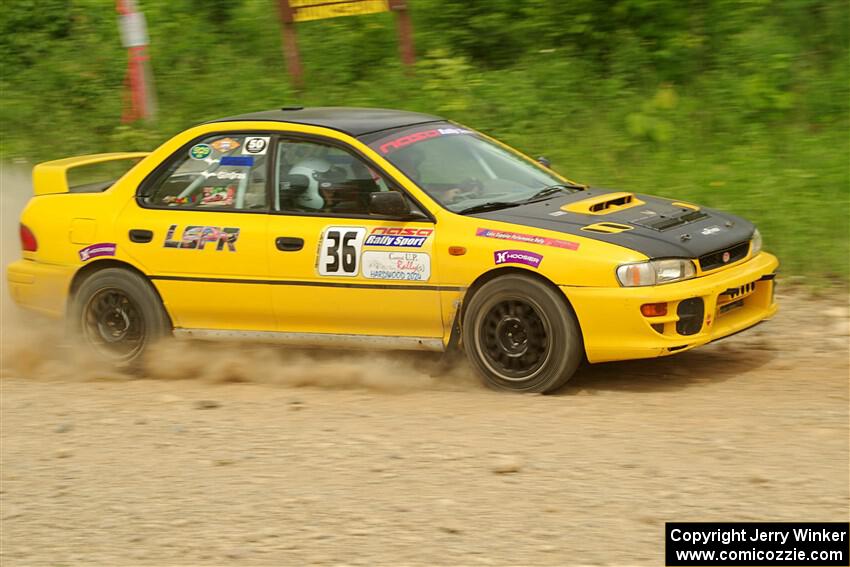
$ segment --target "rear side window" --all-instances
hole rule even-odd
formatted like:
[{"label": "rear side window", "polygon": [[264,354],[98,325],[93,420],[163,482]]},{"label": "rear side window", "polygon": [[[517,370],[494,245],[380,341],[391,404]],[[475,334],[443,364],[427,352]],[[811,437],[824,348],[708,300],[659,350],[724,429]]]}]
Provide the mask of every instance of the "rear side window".
[{"label": "rear side window", "polygon": [[165,171],[143,192],[142,199],[145,204],[158,207],[224,210],[263,210],[267,208],[266,189],[266,177],[268,153],[271,140],[269,135],[237,134],[230,133],[225,135],[220,134],[202,139],[178,155],[173,156]]}]

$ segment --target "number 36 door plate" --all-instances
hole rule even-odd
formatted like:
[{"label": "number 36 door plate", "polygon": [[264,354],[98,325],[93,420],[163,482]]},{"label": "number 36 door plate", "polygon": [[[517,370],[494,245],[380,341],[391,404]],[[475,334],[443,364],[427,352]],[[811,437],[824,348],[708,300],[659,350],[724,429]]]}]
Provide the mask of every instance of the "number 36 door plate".
[{"label": "number 36 door plate", "polygon": [[362,227],[338,226],[330,226],[325,229],[323,235],[319,252],[318,273],[322,276],[333,276],[356,277],[360,271],[360,259],[362,247],[366,232],[366,228]]}]

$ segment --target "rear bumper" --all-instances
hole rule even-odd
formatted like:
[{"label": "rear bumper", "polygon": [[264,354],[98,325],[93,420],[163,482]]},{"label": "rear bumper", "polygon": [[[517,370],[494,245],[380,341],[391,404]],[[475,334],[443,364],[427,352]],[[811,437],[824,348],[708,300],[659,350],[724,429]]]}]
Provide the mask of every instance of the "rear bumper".
[{"label": "rear bumper", "polygon": [[74,267],[46,264],[30,260],[23,259],[10,263],[7,268],[7,279],[9,287],[9,292],[13,300],[22,307],[40,312],[52,317],[63,317],[70,285],[74,272]]},{"label": "rear bumper", "polygon": [[[774,300],[775,273],[779,262],[773,255],[762,252],[748,261],[718,273],[677,283],[651,287],[621,288],[560,287],[573,306],[582,329],[587,357],[590,362],[598,362],[659,357],[690,349],[744,330],[774,315],[778,308]],[[641,306],[648,303],[667,303],[667,316],[647,317],[641,313]]]}]

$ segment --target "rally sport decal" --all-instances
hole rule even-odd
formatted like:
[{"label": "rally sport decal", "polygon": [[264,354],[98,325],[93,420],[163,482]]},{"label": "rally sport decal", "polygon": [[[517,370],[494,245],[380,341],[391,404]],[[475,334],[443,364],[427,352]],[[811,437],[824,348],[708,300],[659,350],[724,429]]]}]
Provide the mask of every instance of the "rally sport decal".
[{"label": "rally sport decal", "polygon": [[422,247],[433,232],[433,229],[423,228],[381,227],[377,227],[372,229],[364,244],[367,246],[380,246],[410,248],[418,248]]}]

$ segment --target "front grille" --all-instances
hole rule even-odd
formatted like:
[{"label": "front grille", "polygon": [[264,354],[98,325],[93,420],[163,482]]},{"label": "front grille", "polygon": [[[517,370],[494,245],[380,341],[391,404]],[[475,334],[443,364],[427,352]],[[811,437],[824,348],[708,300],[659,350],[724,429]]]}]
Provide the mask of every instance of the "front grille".
[{"label": "front grille", "polygon": [[676,324],[676,330],[679,335],[692,335],[698,333],[701,329],[704,316],[704,303],[702,298],[691,298],[681,301],[678,306],[677,313],[679,319]]},{"label": "front grille", "polygon": [[698,259],[702,271],[709,271],[737,261],[745,257],[749,248],[749,240],[730,247],[709,253],[702,256]]}]

